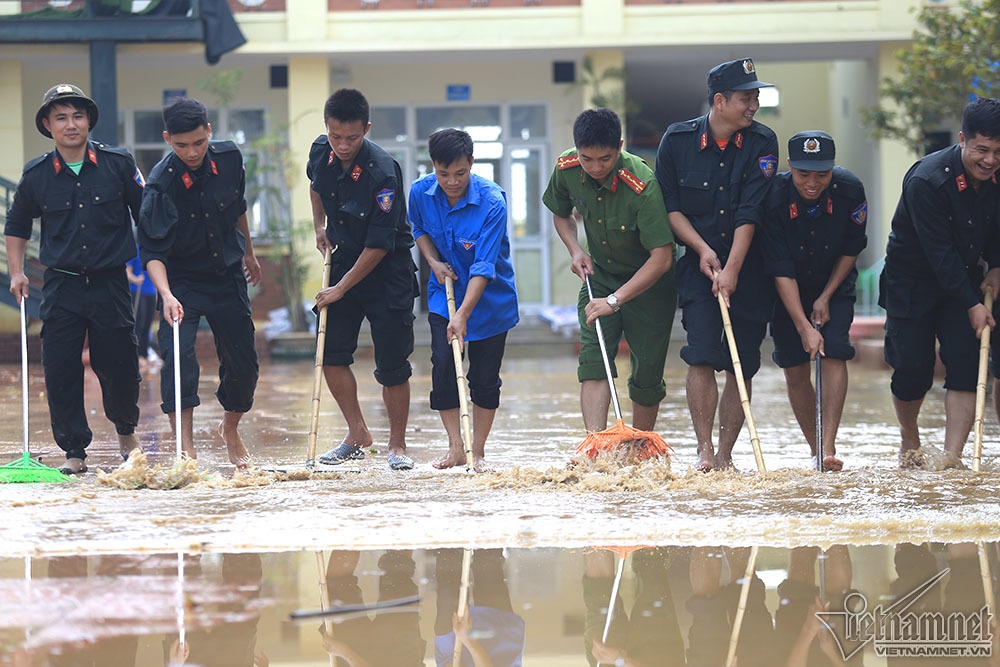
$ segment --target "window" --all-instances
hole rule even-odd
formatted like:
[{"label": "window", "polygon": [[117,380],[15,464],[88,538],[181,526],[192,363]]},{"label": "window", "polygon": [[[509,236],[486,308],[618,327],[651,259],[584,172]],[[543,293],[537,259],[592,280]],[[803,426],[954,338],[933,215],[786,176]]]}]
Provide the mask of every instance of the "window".
[{"label": "window", "polygon": [[[256,235],[267,232],[281,232],[289,228],[290,205],[288,201],[289,194],[284,182],[281,145],[288,143],[268,135],[266,111],[260,108],[209,108],[208,117],[213,133],[213,139],[227,139],[237,144],[242,152],[246,168],[246,193],[251,234]],[[135,109],[122,111],[119,124],[120,142],[132,152],[141,171],[147,176],[152,169],[170,150],[164,141],[161,109]]]}]

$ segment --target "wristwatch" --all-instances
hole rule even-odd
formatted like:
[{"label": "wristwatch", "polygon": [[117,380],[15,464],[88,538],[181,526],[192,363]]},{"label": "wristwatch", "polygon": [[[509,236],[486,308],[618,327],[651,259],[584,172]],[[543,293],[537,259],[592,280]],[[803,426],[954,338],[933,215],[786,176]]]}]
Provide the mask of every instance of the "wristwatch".
[{"label": "wristwatch", "polygon": [[618,312],[620,309],[619,300],[616,294],[612,293],[606,299],[607,304],[610,306],[613,312]]}]

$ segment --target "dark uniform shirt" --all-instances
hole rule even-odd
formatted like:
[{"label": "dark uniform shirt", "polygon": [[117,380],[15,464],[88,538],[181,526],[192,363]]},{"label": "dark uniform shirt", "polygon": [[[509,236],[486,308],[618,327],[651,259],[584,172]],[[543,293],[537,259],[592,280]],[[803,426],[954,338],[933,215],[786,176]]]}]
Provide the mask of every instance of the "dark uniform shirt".
[{"label": "dark uniform shirt", "polygon": [[649,258],[651,249],[670,245],[674,239],[652,171],[642,159],[623,150],[614,168],[601,184],[584,172],[575,148],[564,152],[558,160],[543,196],[543,203],[558,217],[569,218],[574,207],[583,218],[588,248],[595,265],[614,275],[632,276]]},{"label": "dark uniform shirt", "polygon": [[[821,194],[816,203],[811,205],[804,202],[793,185],[791,172],[783,172],[774,178],[764,204],[763,243],[765,270],[771,276],[796,279],[803,294],[818,294],[825,287],[837,261],[843,256],[857,256],[866,246],[867,203],[863,184],[853,173],[839,167],[834,167],[830,185]],[[854,268],[838,288],[838,292],[853,293],[858,271]]]},{"label": "dark uniform shirt", "polygon": [[983,257],[991,268],[1000,266],[1000,236],[996,227],[1000,192],[995,177],[981,184],[977,192],[962,166],[960,145],[955,145],[926,156],[914,164],[904,177],[901,196],[892,220],[892,228],[887,245],[884,282],[880,303],[892,317],[916,316],[916,302],[930,302],[941,290],[968,309],[980,301],[978,260]]},{"label": "dark uniform shirt", "polygon": [[776,172],[778,157],[778,144],[774,132],[754,120],[750,127],[733,134],[724,150],[719,149],[709,129],[708,114],[695,119],[672,124],[663,136],[657,153],[656,172],[668,213],[677,211],[684,214],[698,233],[716,253],[724,265],[731,250],[734,230],[744,224],[760,224],[761,207],[770,179]]},{"label": "dark uniform shirt", "polygon": [[27,163],[6,216],[5,235],[26,239],[31,238],[33,218],[41,217],[40,263],[57,271],[90,274],[122,268],[136,254],[130,216],[137,220],[143,191],[143,179],[132,156],[125,149],[88,141],[87,150],[78,176],[55,150]]},{"label": "dark uniform shirt", "polygon": [[312,145],[306,172],[312,187],[320,196],[327,216],[326,235],[337,248],[333,262],[352,266],[365,248],[384,249],[390,254],[409,250],[415,244],[406,215],[405,198],[402,192],[402,174],[398,163],[382,148],[366,139],[349,169],[343,170],[330,145],[326,135],[320,135]]},{"label": "dark uniform shirt", "polygon": [[192,172],[173,151],[158,163],[150,173],[142,205],[139,229],[140,251],[144,266],[151,260],[160,260],[166,265],[169,279],[205,279],[242,263],[247,240],[236,224],[247,208],[245,197],[245,174],[242,155],[235,143],[228,141],[212,141],[201,166]]},{"label": "dark uniform shirt", "polygon": [[[776,172],[779,152],[776,135],[767,127],[755,121],[747,128],[733,134],[724,149],[720,149],[712,135],[707,115],[670,125],[659,143],[655,173],[662,191],[667,212],[682,212],[704,241],[713,249],[721,263],[725,266],[731,252],[735,230],[741,225],[760,225],[763,203],[770,180]],[[733,298],[733,310],[740,315],[762,323],[770,317],[774,295],[773,284],[763,272],[760,233],[756,233],[741,267],[738,289]],[[682,303],[711,285],[697,267],[699,257],[694,253],[686,253],[678,262],[678,291]]]}]

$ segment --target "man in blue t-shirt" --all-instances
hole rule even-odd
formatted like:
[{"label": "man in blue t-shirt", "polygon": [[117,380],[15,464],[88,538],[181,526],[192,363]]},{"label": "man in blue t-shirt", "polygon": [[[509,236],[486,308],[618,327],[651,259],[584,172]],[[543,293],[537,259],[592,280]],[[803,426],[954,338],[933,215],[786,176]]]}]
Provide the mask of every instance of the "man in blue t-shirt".
[{"label": "man in blue t-shirt", "polygon": [[128,279],[135,320],[135,330],[138,343],[138,357],[141,371],[151,362],[158,362],[159,358],[156,352],[150,349],[150,334],[152,321],[156,311],[156,289],[142,265],[137,246],[137,255],[126,264],[126,275]]},{"label": "man in blue t-shirt", "polygon": [[[508,331],[518,323],[518,306],[507,229],[506,193],[494,182],[472,173],[474,143],[467,132],[447,128],[429,136],[429,151],[435,172],[413,182],[409,197],[409,214],[416,243],[433,271],[428,281],[428,315],[432,336],[432,375],[431,408],[439,411],[450,442],[447,456],[433,465],[440,470],[467,463],[461,438],[458,390],[451,341],[456,336],[464,348],[468,341],[469,368],[468,378],[473,409],[473,451],[476,470],[483,470],[485,445],[499,402],[501,380],[499,374]],[[446,276],[454,281],[457,312],[450,322],[444,284]]]}]

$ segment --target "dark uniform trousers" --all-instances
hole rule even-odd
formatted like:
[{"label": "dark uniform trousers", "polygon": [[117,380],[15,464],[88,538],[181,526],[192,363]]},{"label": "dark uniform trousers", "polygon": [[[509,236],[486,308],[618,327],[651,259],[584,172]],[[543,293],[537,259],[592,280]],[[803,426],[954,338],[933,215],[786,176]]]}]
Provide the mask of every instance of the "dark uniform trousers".
[{"label": "dark uniform trousers", "polygon": [[1000,266],[1000,235],[996,222],[1000,192],[995,182],[987,181],[977,188],[970,185],[964,172],[959,144],[926,156],[912,166],[903,181],[902,193],[893,218],[880,285],[879,303],[887,310],[884,359],[893,369],[890,388],[896,399],[911,401],[922,398],[933,384],[936,338],[940,345],[940,356],[946,370],[944,387],[949,390],[972,392],[976,389],[978,340],[968,318],[968,309],[981,302],[982,260],[992,267]]},{"label": "dark uniform trousers", "polygon": [[132,435],[138,422],[139,375],[135,333],[127,280],[123,267],[105,272],[74,276],[51,269],[47,270],[43,290],[42,319],[42,357],[51,425],[55,441],[68,458],[86,458],[85,449],[92,439],[84,405],[84,371],[82,356],[85,339],[89,336],[91,366],[100,383],[105,414],[120,435]]},{"label": "dark uniform trousers", "polygon": [[405,199],[402,195],[402,172],[397,162],[379,146],[365,139],[350,169],[342,169],[325,135],[320,135],[311,147],[307,171],[314,192],[320,195],[327,219],[326,234],[335,251],[331,260],[330,286],[336,285],[355,264],[366,248],[386,250],[386,254],[369,274],[355,285],[339,301],[329,304],[323,366],[348,366],[352,364],[362,321],[366,318],[370,325],[376,366],[374,379],[384,387],[397,386],[407,381],[413,372],[408,359],[413,350],[413,299],[420,293],[410,249],[414,243],[406,213]]},{"label": "dark uniform trousers", "polygon": [[[488,410],[494,410],[499,407],[501,382],[500,373],[507,335],[506,331],[484,339],[465,341],[465,349],[469,359],[467,376],[471,401],[475,405]],[[429,397],[431,409],[439,411],[459,408],[460,402],[456,377],[453,348],[447,337],[447,328],[449,320],[435,313],[430,313],[427,318],[431,331],[432,390]]]},{"label": "dark uniform trousers", "polygon": [[[197,281],[178,280],[171,283],[171,291],[183,306],[184,316],[179,326],[180,336],[181,410],[199,406],[198,388],[200,371],[195,349],[197,334],[202,316],[206,319],[213,333],[219,362],[219,386],[215,394],[225,411],[245,413],[251,409],[259,372],[258,358],[255,347],[254,330],[246,284],[241,265],[231,267],[216,281],[203,280]],[[175,412],[174,395],[173,326],[163,318],[161,311],[158,339],[164,365],[161,371],[161,408],[165,414]]]}]

